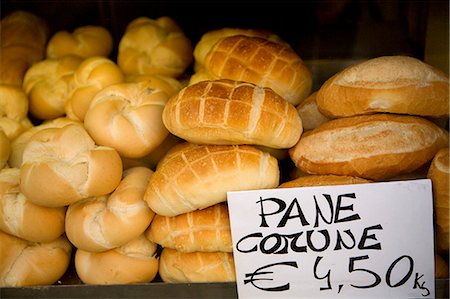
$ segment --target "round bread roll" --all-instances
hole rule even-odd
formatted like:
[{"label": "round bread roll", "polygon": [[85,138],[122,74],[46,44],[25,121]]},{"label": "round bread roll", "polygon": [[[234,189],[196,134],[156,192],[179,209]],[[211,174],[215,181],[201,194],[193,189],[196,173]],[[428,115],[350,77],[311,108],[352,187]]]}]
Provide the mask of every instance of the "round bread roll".
[{"label": "round bread roll", "polygon": [[20,169],[16,168],[8,168],[0,170],[0,230],[20,238],[33,242],[50,242],[55,240],[64,233],[64,227],[66,207],[54,208],[45,207],[34,204],[26,199],[26,198],[20,191]]},{"label": "round bread roll", "polygon": [[295,145],[302,133],[302,122],[294,106],[269,89],[257,86],[251,83],[228,80],[217,80],[215,81],[204,81],[185,87],[175,96],[169,99],[163,111],[163,121],[168,130],[173,134],[192,143],[205,144],[246,144],[261,145],[274,148],[289,148]]},{"label": "round bread roll", "polygon": [[110,284],[122,284],[143,283],[152,281],[158,272],[159,264],[156,255],[157,245],[142,235],[121,246],[104,252],[94,253],[78,249],[75,254],[75,266],[77,274],[84,284],[99,284],[103,285]]},{"label": "round bread roll", "polygon": [[9,165],[7,165],[8,159],[10,155],[11,151],[11,144],[9,139],[5,133],[0,128],[0,169],[2,169]]},{"label": "round bread roll", "polygon": [[0,127],[10,140],[13,140],[24,131],[32,127],[31,121],[27,118],[28,108],[28,97],[21,87],[13,85],[0,85]]},{"label": "round bread roll", "polygon": [[32,286],[35,285],[51,285],[61,278],[68,268],[71,256],[72,246],[70,242],[66,239],[64,235],[51,242],[43,243],[33,243],[13,236],[0,231],[0,287]]},{"label": "round bread roll", "polygon": [[187,143],[181,143],[172,148],[160,162],[155,172],[150,179],[144,199],[155,213],[164,216],[174,216],[204,208],[226,201],[228,191],[235,191],[271,188],[279,185],[280,172],[277,159],[262,151],[248,145],[199,145]]},{"label": "round bread roll", "polygon": [[448,132],[429,121],[423,118],[415,116],[406,116],[386,114],[375,114],[371,115],[357,116],[332,120],[323,124],[317,128],[304,133],[299,141],[293,148],[289,149],[290,156],[296,167],[309,174],[329,174],[353,176],[376,180],[382,180],[402,174],[410,173],[427,163],[432,159],[439,149],[448,146],[449,139]]},{"label": "round bread roll", "polygon": [[401,56],[381,56],[351,66],[336,74],[325,82],[318,91],[317,98],[317,104],[321,112],[330,117],[345,117],[380,112],[439,117],[449,115],[449,78],[447,74],[413,57]]},{"label": "round bread roll", "polygon": [[140,17],[129,23],[124,34],[121,39],[118,48],[118,53],[117,62],[121,69],[127,74],[158,74],[173,77],[177,77],[183,73],[191,63],[193,59],[193,51],[191,42],[172,18],[164,16],[155,20],[145,17]]},{"label": "round bread roll", "polygon": [[146,237],[150,240],[160,245],[165,248],[170,248],[175,249],[181,252],[193,252],[197,251],[206,252],[232,252],[232,244],[230,222],[226,203],[220,203],[201,210],[198,210],[171,217],[158,215],[154,217],[149,228],[146,232]]},{"label": "round bread roll", "polygon": [[117,150],[122,157],[138,158],[144,157],[156,148],[162,143],[169,133],[163,123],[162,118],[163,110],[168,100],[168,96],[164,91],[152,88],[150,82],[145,81],[137,83],[122,83],[109,86],[98,92],[92,100],[84,118],[84,124],[86,129],[97,144],[111,147]]},{"label": "round bread roll", "polygon": [[20,187],[23,194],[31,201],[36,204],[49,207],[59,207],[68,205],[84,198],[98,196],[111,193],[119,184],[122,176],[122,164],[119,154],[114,149],[96,145],[84,128],[77,125],[68,125],[61,128],[48,128],[35,133],[24,148],[23,155],[23,162],[21,168],[21,174]]},{"label": "round bread roll", "polygon": [[352,184],[358,184],[371,183],[372,181],[357,177],[348,176],[332,175],[308,175],[302,176],[297,178],[290,181],[285,182],[279,185],[278,188],[294,188],[299,187],[320,186],[345,185]]},{"label": "round bread roll", "polygon": [[125,78],[123,73],[117,65],[111,60],[105,57],[98,56],[94,56],[85,59],[78,67],[73,75],[73,78],[71,92],[64,106],[64,110],[68,118],[83,121],[86,113],[93,98],[99,91],[108,86],[124,82]]},{"label": "round bread roll", "polygon": [[79,249],[91,252],[99,252],[104,251],[121,246],[142,234],[146,230],[154,216],[154,213],[143,200],[144,193],[148,184],[149,179],[153,172],[149,169],[144,167],[131,168],[123,172],[123,178],[119,185],[111,195],[105,195],[97,197],[84,199],[71,204],[68,209],[66,215],[66,235],[73,245]]},{"label": "round bread roll", "polygon": [[449,266],[447,262],[443,257],[438,254],[435,254],[435,278],[438,279],[448,279],[449,277]]},{"label": "round bread roll", "polygon": [[432,185],[434,201],[435,227],[435,234],[436,248],[438,252],[448,252],[450,243],[449,234],[450,236],[450,206],[449,183],[450,178],[449,175],[449,148],[447,147],[438,151],[434,157],[429,168],[427,176],[432,181]]},{"label": "round bread roll", "polygon": [[215,43],[205,58],[204,64],[206,72],[210,75],[212,80],[221,79],[227,79],[248,82],[264,87],[268,87],[292,104],[296,106],[310,94],[312,86],[312,74],[303,61],[291,47],[285,44],[270,41],[264,38],[240,35],[236,35],[223,38]]},{"label": "round bread roll", "polygon": [[126,76],[125,81],[128,82],[144,82],[142,81],[148,82],[150,88],[154,89],[158,89],[166,93],[170,97],[174,95],[180,91],[184,86],[180,81],[174,78],[166,76],[155,74],[151,74],[153,75],[147,74],[149,75],[130,75]]},{"label": "round bread roll", "polygon": [[330,120],[330,118],[322,114],[318,109],[316,100],[317,92],[314,92],[309,96],[296,107],[298,113],[302,121],[304,131],[309,130],[319,127],[322,124]]},{"label": "round bread roll", "polygon": [[105,28],[101,26],[88,25],[76,28],[72,33],[64,30],[56,32],[50,39],[47,44],[46,53],[47,58],[58,58],[67,55],[75,55],[84,58],[95,56],[101,56],[108,57],[112,50],[113,46],[113,41],[111,33]]},{"label": "round bread roll", "polygon": [[29,98],[29,109],[31,114],[37,118],[45,120],[52,119],[63,116],[65,112],[64,106],[70,95],[72,89],[71,82],[75,72],[82,62],[82,58],[75,56],[67,56],[56,59],[46,59],[35,64],[26,71],[24,78],[23,87]]},{"label": "round bread roll", "polygon": [[160,256],[159,273],[162,280],[167,283],[191,283],[214,282],[232,282],[236,281],[234,261],[232,253],[220,252],[199,252],[185,253],[169,248],[164,248]]}]

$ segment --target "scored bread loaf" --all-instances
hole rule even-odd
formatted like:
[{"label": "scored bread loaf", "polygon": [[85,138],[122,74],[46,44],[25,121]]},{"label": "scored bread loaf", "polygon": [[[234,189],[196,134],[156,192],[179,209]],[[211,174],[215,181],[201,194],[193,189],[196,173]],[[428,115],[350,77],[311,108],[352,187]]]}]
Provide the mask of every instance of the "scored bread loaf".
[{"label": "scored bread loaf", "polygon": [[294,106],[269,89],[258,86],[251,83],[228,80],[216,80],[214,81],[204,81],[185,87],[176,95],[170,98],[163,111],[163,122],[171,133],[192,143],[205,144],[256,144],[274,148],[289,148],[296,144],[302,133],[302,122]]},{"label": "scored bread loaf", "polygon": [[30,242],[5,233],[0,230],[0,287],[32,286],[37,285],[51,285],[61,278],[68,268],[71,256],[72,249],[72,245],[64,235],[50,242],[40,243]]},{"label": "scored bread loaf", "polygon": [[293,188],[297,187],[320,186],[343,185],[352,184],[361,184],[373,182],[371,180],[367,180],[362,178],[349,176],[339,175],[307,175],[305,176],[301,176],[297,178],[283,183],[278,186],[278,188]]},{"label": "scored bread loaf", "polygon": [[84,198],[109,194],[119,185],[122,174],[122,164],[119,154],[113,149],[109,147],[97,146],[82,126],[72,124],[59,128],[48,128],[35,133],[25,147],[23,154],[23,161],[20,169],[21,173],[20,187],[23,194],[32,202],[39,205],[51,207],[61,207],[75,202]]},{"label": "scored bread loaf", "polygon": [[224,203],[219,203],[201,210],[186,213],[176,216],[169,217],[167,216],[155,215],[149,228],[145,234],[148,239],[160,245],[165,248],[171,248],[183,252],[193,252],[197,251],[206,252],[214,252],[218,251],[225,252],[232,252],[232,245],[230,223],[227,205]]},{"label": "scored bread loaf", "polygon": [[66,209],[65,207],[53,208],[45,207],[37,205],[29,201],[20,191],[20,169],[16,168],[7,168],[0,171],[0,230],[20,238],[33,242],[50,242],[55,240],[64,233],[64,228]]},{"label": "scored bread loaf", "polygon": [[144,198],[152,210],[157,214],[165,216],[174,216],[211,206],[218,203],[226,201],[227,192],[244,190],[273,188],[279,185],[280,173],[277,159],[267,153],[247,145],[199,145],[188,143],[182,143],[173,147],[159,163],[155,172],[150,179]]},{"label": "scored bread loaf", "polygon": [[88,198],[78,201],[69,205],[66,215],[66,234],[69,240],[79,249],[91,252],[99,252],[104,251],[121,246],[142,234],[148,227],[154,215],[154,213],[143,200],[144,193],[148,184],[149,179],[153,172],[149,169],[144,167],[135,167],[124,171],[122,180],[119,185],[112,194]]},{"label": "scored bread loaf", "polygon": [[330,118],[322,114],[318,109],[316,100],[317,92],[314,92],[309,96],[296,107],[298,113],[302,121],[304,131],[313,129],[330,120]]},{"label": "scored bread loaf", "polygon": [[157,244],[150,241],[142,235],[141,235],[121,246],[107,251],[94,253],[78,249],[75,254],[75,268],[78,276],[84,284],[122,284],[143,283],[152,281],[158,273],[159,264],[156,254],[157,248]]},{"label": "scored bread loaf", "polygon": [[379,112],[438,117],[449,115],[449,78],[447,74],[415,58],[406,56],[381,56],[348,67],[327,80],[320,88],[317,95],[317,104],[321,112],[330,117],[345,117],[364,114],[371,114]]},{"label": "scored bread loaf", "polygon": [[224,38],[215,43],[207,55],[204,62],[205,70],[211,77],[211,79],[227,79],[239,81],[250,82],[257,85],[270,88],[290,103],[296,106],[310,94],[312,86],[312,75],[310,71],[303,61],[291,47],[285,44],[270,41],[264,38],[240,35],[237,35]]},{"label": "scored bread loaf", "polygon": [[435,235],[436,251],[441,252],[448,253],[450,244],[450,214],[449,179],[449,147],[439,150],[433,158],[428,171],[427,176],[432,181],[432,185],[434,202],[435,228]]},{"label": "scored bread loaf", "polygon": [[24,131],[32,127],[32,123],[28,118],[28,97],[21,87],[13,85],[0,85],[0,128],[8,137],[11,141]]},{"label": "scored bread loaf", "polygon": [[448,132],[422,117],[387,114],[377,114],[335,119],[327,122],[315,129],[305,132],[297,144],[289,150],[290,157],[298,169],[310,174],[329,174],[355,176],[368,179],[381,180],[412,172],[431,160],[439,149],[448,146],[449,139]]},{"label": "scored bread loaf", "polygon": [[169,248],[163,248],[160,258],[159,273],[163,282],[172,283],[188,283],[211,282],[232,282],[236,281],[236,276],[233,256],[232,253],[222,252],[197,252],[185,253]]}]

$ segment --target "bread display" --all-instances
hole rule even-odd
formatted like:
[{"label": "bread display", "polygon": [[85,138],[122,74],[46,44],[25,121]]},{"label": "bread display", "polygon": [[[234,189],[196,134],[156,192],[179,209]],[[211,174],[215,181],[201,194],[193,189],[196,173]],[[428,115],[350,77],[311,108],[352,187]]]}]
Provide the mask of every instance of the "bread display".
[{"label": "bread display", "polygon": [[330,118],[324,115],[319,111],[316,100],[317,92],[314,92],[309,96],[296,107],[298,113],[302,121],[303,128],[305,131],[313,129],[330,120]]},{"label": "bread display", "polygon": [[449,252],[450,241],[449,237],[450,233],[450,206],[449,183],[450,178],[449,175],[449,148],[447,147],[438,151],[434,157],[429,168],[427,176],[432,182],[434,205],[435,227],[435,244],[437,252],[445,253]]},{"label": "bread display", "polygon": [[284,182],[277,187],[280,188],[294,188],[298,187],[321,186],[344,185],[351,184],[361,184],[373,182],[371,180],[367,180],[362,178],[349,176],[339,175],[305,175],[307,176],[302,176],[292,180]]},{"label": "bread display", "polygon": [[78,249],[75,255],[75,269],[82,282],[86,284],[98,284],[102,285],[109,284],[121,284],[142,283],[152,281],[157,274],[159,266],[158,259],[156,255],[157,245],[142,235],[119,247],[103,252],[94,253]]},{"label": "bread display", "polygon": [[7,167],[8,166],[7,164],[9,157],[11,153],[11,145],[10,140],[4,132],[3,130],[0,130],[0,169],[2,169],[6,166]]},{"label": "bread display", "polygon": [[101,252],[121,246],[142,234],[148,227],[154,215],[154,213],[143,200],[144,193],[152,173],[150,169],[143,167],[135,167],[124,171],[122,180],[116,189],[111,194],[83,199],[69,205],[66,216],[66,234],[71,243],[79,249],[90,252]]},{"label": "bread display", "polygon": [[121,38],[118,49],[117,63],[126,75],[137,74],[158,74],[176,78],[182,74],[191,63],[193,59],[191,42],[173,19],[167,16],[165,16],[155,19],[151,19],[147,17],[139,17],[128,24],[124,34]]},{"label": "bread display", "polygon": [[262,145],[275,148],[289,148],[295,145],[303,131],[301,120],[294,106],[268,88],[263,88],[250,83],[228,80],[217,80],[215,81],[203,81],[196,84],[187,86],[169,100],[164,109],[163,116],[163,122],[171,133],[192,143],[207,144],[245,144]]},{"label": "bread display", "polygon": [[51,285],[61,278],[66,271],[69,265],[72,249],[71,243],[63,235],[52,242],[40,243],[30,242],[5,233],[0,230],[0,287],[7,287],[43,285]]},{"label": "bread display", "polygon": [[95,56],[101,56],[108,57],[112,51],[113,47],[113,41],[111,33],[105,28],[101,26],[88,25],[75,28],[74,32],[70,32],[63,30],[56,32],[49,40],[46,47],[46,58],[57,58],[68,55],[75,55],[84,58]]},{"label": "bread display", "polygon": [[61,128],[48,128],[40,131],[33,135],[23,151],[23,162],[21,168],[20,188],[26,198],[36,204],[49,207],[61,207],[75,202],[84,198],[109,194],[119,185],[122,174],[122,164],[119,154],[113,148],[97,146],[85,130],[77,125],[69,125]]},{"label": "bread display", "polygon": [[169,248],[164,248],[160,256],[159,273],[163,281],[169,283],[187,283],[210,282],[231,282],[236,281],[235,267],[232,253],[220,252],[199,252],[185,253]]},{"label": "bread display", "polygon": [[16,168],[7,168],[0,171],[0,230],[7,233],[31,242],[50,242],[55,240],[64,233],[64,228],[66,207],[53,208],[45,207],[37,205],[29,201],[20,191],[20,169]]},{"label": "bread display", "polygon": [[317,104],[321,112],[330,117],[346,117],[355,115],[379,113],[393,113],[435,117],[449,116],[449,78],[447,74],[415,58],[406,56],[383,56],[367,60],[361,63],[346,68],[327,80],[320,88],[317,95]]},{"label": "bread display", "polygon": [[448,146],[449,138],[448,132],[422,117],[385,114],[368,115],[334,119],[321,125],[317,128],[303,134],[298,143],[288,151],[296,167],[309,174],[329,174],[353,176],[375,180],[381,180],[412,172],[431,160],[438,150]]},{"label": "bread display", "polygon": [[214,252],[218,251],[223,252],[232,252],[232,248],[231,231],[227,205],[224,203],[220,203],[201,210],[198,210],[172,217],[156,215],[146,233],[146,237],[150,240],[166,248],[171,248],[181,252]]},{"label": "bread display", "polygon": [[32,127],[32,124],[28,117],[28,99],[26,94],[19,86],[11,85],[0,85],[0,128],[7,136],[11,141],[24,131]]},{"label": "bread display", "polygon": [[164,216],[174,216],[204,208],[226,200],[227,191],[273,188],[279,185],[280,173],[277,160],[269,154],[250,146],[244,145],[199,145],[188,143],[181,143],[172,148],[160,162],[148,185],[144,199],[155,213]]},{"label": "bread display", "polygon": [[170,97],[174,95],[180,91],[184,86],[180,81],[174,78],[162,75],[154,74],[149,74],[145,75],[127,75],[125,78],[125,82],[144,82],[142,81],[148,82],[150,88],[158,89],[166,93]]},{"label": "bread display", "polygon": [[146,81],[137,83],[123,83],[111,85],[98,92],[93,98],[84,118],[84,124],[86,129],[97,144],[111,147],[117,150],[122,157],[135,158],[142,158],[154,150],[162,143],[169,133],[163,123],[162,116],[163,110],[168,100],[168,95],[163,91],[158,89],[152,88],[150,82]]}]

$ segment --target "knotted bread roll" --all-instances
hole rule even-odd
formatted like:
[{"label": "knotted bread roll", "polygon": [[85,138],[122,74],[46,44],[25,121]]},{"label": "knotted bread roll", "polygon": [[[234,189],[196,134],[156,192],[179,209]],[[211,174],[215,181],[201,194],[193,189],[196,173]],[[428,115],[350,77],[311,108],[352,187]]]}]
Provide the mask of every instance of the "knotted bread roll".
[{"label": "knotted bread roll", "polygon": [[153,172],[149,169],[144,167],[136,167],[124,171],[122,180],[119,185],[112,194],[88,198],[78,201],[70,205],[66,214],[66,233],[69,240],[79,249],[91,252],[99,252],[104,251],[121,246],[142,234],[146,230],[154,216],[154,212],[147,205],[143,198],[149,179]]},{"label": "knotted bread roll", "polygon": [[0,129],[7,135],[10,140],[13,140],[24,131],[32,127],[32,124],[28,117],[28,97],[21,87],[13,85],[0,85]]},{"label": "knotted bread roll", "polygon": [[369,183],[373,181],[357,177],[338,175],[305,175],[307,176],[302,176],[292,180],[283,183],[278,186],[278,188],[294,188],[299,187],[320,186],[342,185],[353,184],[360,184]]},{"label": "knotted bread roll", "polygon": [[173,134],[192,143],[207,144],[248,144],[261,145],[274,148],[289,148],[295,145],[302,133],[302,122],[294,106],[269,89],[258,86],[251,83],[228,80],[218,80],[214,81],[204,81],[185,87],[168,101],[163,111],[163,121],[168,130]]},{"label": "knotted bread roll", "polygon": [[49,207],[59,207],[68,205],[84,198],[109,194],[119,185],[122,174],[122,164],[119,154],[114,149],[96,145],[85,129],[77,125],[68,125],[61,128],[48,128],[35,133],[26,146],[23,153],[23,162],[21,168],[21,176],[20,187],[23,194],[31,201],[36,204]]},{"label": "knotted bread roll", "polygon": [[174,95],[180,91],[184,86],[180,81],[174,78],[162,75],[154,74],[146,74],[142,75],[128,75],[124,78],[126,82],[148,82],[151,88],[158,89],[163,91],[170,97]]},{"label": "knotted bread roll", "polygon": [[160,162],[155,172],[150,179],[144,198],[152,210],[157,214],[165,216],[173,216],[205,208],[226,201],[227,192],[254,189],[274,188],[279,185],[280,172],[277,159],[268,154],[251,146],[243,145],[199,145],[188,143],[183,143],[175,146]]}]

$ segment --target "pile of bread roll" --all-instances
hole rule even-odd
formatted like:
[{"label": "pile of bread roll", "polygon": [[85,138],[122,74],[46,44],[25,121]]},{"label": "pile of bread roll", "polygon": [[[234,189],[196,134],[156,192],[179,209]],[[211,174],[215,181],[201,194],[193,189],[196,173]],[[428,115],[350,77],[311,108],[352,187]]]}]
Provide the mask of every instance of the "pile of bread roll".
[{"label": "pile of bread roll", "polygon": [[[88,284],[122,284],[151,282],[157,279],[169,283],[202,282],[230,282],[236,279],[226,192],[243,190],[368,183],[379,181],[428,177],[432,180],[436,219],[436,265],[447,266],[449,246],[448,141],[449,78],[446,74],[412,57],[400,56],[377,57],[343,70],[328,80],[316,91],[312,90],[312,74],[298,54],[275,33],[255,29],[223,28],[206,32],[195,45],[172,18],[166,16],[156,19],[140,17],[129,23],[117,47],[117,57],[112,59],[113,39],[107,28],[87,24],[72,31],[59,31],[50,36],[46,22],[29,13],[19,11],[2,19],[2,53],[7,53],[10,47],[22,47],[39,55],[27,55],[0,60],[0,108],[3,112],[0,124],[0,286],[49,285],[59,281],[72,263],[81,282]],[[29,22],[37,33],[30,37]],[[440,277],[449,276],[442,270]]]}]

